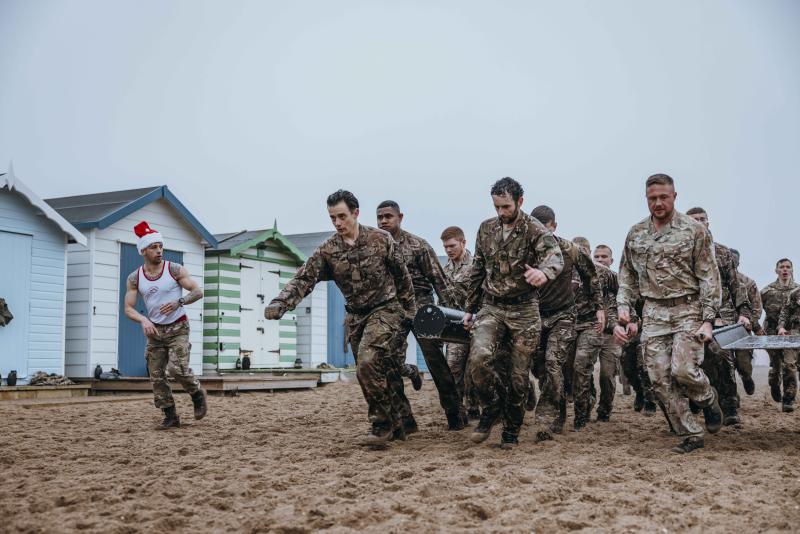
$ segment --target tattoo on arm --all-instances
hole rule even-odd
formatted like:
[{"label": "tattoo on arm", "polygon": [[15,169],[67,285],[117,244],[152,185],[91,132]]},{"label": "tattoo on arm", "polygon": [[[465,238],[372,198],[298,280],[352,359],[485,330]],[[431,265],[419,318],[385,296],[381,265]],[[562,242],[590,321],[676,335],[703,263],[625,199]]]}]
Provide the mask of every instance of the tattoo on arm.
[{"label": "tattoo on arm", "polygon": [[130,288],[134,289],[138,289],[138,271],[139,270],[135,271],[129,275],[127,281]]},{"label": "tattoo on arm", "polygon": [[188,305],[193,303],[199,300],[203,297],[203,293],[200,288],[196,288],[192,290],[184,297],[184,305]]},{"label": "tattoo on arm", "polygon": [[173,278],[177,280],[181,277],[181,273],[182,265],[173,263],[174,262],[170,262],[169,265],[170,274],[171,274]]}]

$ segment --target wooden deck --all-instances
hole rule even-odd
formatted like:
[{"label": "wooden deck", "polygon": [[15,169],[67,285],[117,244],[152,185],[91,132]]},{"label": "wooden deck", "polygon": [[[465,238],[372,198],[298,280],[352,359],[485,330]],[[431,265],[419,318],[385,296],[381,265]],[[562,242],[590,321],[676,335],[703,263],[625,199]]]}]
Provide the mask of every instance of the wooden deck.
[{"label": "wooden deck", "polygon": [[[220,373],[212,375],[205,375],[198,377],[202,385],[207,391],[220,393],[244,391],[270,391],[290,389],[305,389],[316,388],[318,385],[338,380],[338,371],[322,370],[303,370],[285,369],[287,370],[251,371],[237,371]],[[153,391],[148,377],[123,377],[116,380],[99,380],[92,378],[71,378],[75,382],[91,388],[92,394],[105,394],[130,392]],[[182,385],[170,379],[170,385],[174,391],[183,391]]]},{"label": "wooden deck", "polygon": [[0,387],[0,401],[33,400],[43,400],[88,397],[91,386],[83,384],[76,385],[42,386],[30,386],[26,385],[16,386],[6,386]]}]

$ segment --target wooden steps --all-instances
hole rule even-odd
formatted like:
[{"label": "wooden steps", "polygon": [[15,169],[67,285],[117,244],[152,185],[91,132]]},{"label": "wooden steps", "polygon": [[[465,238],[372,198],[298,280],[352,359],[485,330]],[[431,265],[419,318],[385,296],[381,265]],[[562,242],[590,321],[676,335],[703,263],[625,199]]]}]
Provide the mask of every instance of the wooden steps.
[{"label": "wooden steps", "polygon": [[79,384],[75,385],[41,386],[30,386],[26,385],[16,386],[6,386],[0,387],[0,401],[31,400],[59,399],[72,398],[88,397],[91,386],[84,384]]}]

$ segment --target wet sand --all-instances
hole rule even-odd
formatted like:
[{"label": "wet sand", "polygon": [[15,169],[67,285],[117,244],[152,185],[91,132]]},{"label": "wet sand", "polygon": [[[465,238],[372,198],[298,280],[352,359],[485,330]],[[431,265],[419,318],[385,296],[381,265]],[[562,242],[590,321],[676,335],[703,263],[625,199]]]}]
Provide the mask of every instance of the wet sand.
[{"label": "wet sand", "polygon": [[488,443],[473,445],[468,439],[469,431],[447,432],[432,382],[426,381],[422,392],[408,392],[420,424],[420,432],[381,451],[357,445],[367,430],[366,406],[356,383],[337,383],[313,390],[277,393],[250,393],[235,397],[210,397],[210,416],[199,422],[192,420],[189,396],[177,395],[183,429],[154,431],[161,414],[146,401],[28,409],[0,405],[0,531],[9,532],[272,532],[295,533],[327,529],[333,532],[362,531],[538,531],[708,531],[715,532],[796,531],[800,522],[800,412],[784,415],[768,397],[764,368],[760,368],[756,395],[743,398],[742,429],[727,428],[706,439],[706,448],[688,455],[673,455],[668,449],[678,441],[668,433],[662,416],[647,418],[631,410],[632,398],[618,394],[610,423],[592,423],[582,432],[567,432],[551,442],[535,444],[531,426],[524,427],[519,448],[511,452],[499,450],[500,431],[496,428]]}]

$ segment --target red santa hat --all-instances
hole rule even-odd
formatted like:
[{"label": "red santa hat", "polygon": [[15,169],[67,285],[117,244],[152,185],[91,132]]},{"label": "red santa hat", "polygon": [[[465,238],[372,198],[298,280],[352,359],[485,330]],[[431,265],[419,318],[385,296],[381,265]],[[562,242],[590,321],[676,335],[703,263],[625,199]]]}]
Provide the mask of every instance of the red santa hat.
[{"label": "red santa hat", "polygon": [[134,231],[138,239],[137,242],[137,248],[141,256],[144,250],[151,245],[155,243],[160,243],[164,244],[163,236],[158,232],[149,227],[148,222],[142,221],[134,227]]}]

